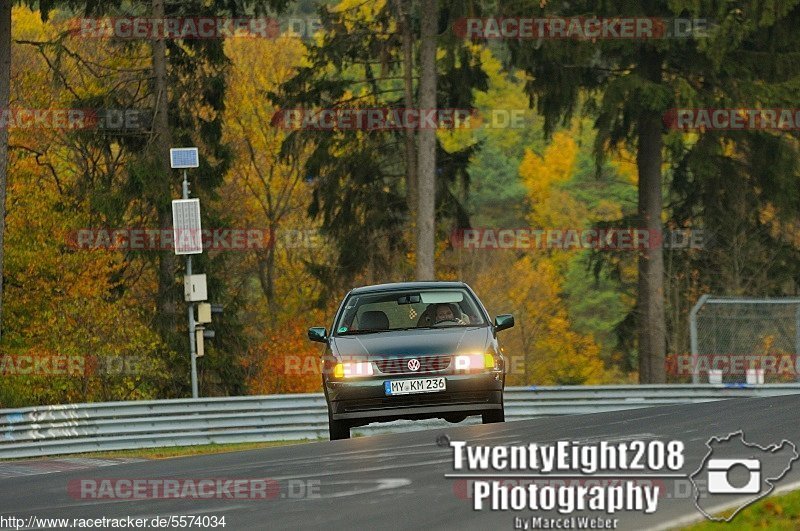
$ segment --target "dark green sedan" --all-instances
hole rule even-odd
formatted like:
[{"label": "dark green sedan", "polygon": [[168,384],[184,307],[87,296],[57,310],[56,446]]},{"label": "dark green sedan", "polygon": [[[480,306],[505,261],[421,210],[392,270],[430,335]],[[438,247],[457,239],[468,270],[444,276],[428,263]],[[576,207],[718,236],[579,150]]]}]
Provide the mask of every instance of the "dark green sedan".
[{"label": "dark green sedan", "polygon": [[347,294],[337,311],[330,335],[324,327],[309,328],[309,339],[327,344],[323,358],[323,386],[328,406],[330,440],[349,438],[351,428],[377,422],[439,418],[458,423],[471,415],[481,415],[483,423],[504,422],[503,392],[505,381],[505,360],[497,342],[497,332],[515,325],[512,315],[498,315],[493,322],[472,289],[463,282],[410,282],[367,286],[354,289]]}]

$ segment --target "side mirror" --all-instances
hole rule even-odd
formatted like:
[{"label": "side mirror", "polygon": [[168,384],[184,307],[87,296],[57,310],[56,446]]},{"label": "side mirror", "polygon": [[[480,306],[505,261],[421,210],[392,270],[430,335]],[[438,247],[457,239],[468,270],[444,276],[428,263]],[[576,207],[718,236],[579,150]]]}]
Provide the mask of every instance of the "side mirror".
[{"label": "side mirror", "polygon": [[503,314],[497,316],[494,322],[495,332],[496,332],[510,328],[512,328],[515,324],[513,315],[509,314]]},{"label": "side mirror", "polygon": [[313,327],[308,329],[308,337],[311,341],[327,343],[328,340],[326,328],[322,327]]}]

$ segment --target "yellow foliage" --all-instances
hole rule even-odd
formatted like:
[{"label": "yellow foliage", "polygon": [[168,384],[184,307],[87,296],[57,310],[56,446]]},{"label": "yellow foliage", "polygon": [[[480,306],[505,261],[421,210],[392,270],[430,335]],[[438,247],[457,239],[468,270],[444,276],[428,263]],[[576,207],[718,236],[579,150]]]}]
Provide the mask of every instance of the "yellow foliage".
[{"label": "yellow foliage", "polygon": [[[468,126],[450,129],[443,128],[437,131],[437,137],[446,151],[451,152],[465,148],[484,138],[491,138],[492,142],[501,148],[511,150],[516,148],[520,141],[520,129],[516,127],[502,127],[503,120],[522,120],[531,127],[535,127],[538,117],[534,110],[529,109],[529,100],[521,82],[517,79],[511,79],[500,61],[488,48],[475,44],[472,50],[473,54],[480,59],[481,66],[488,78],[488,87],[487,91],[473,90],[475,113],[469,117]],[[525,76],[521,73],[515,74],[519,77]],[[489,127],[494,119],[495,123],[493,127]]]},{"label": "yellow foliage", "polygon": [[567,192],[563,190],[559,186],[569,181],[575,170],[578,148],[573,138],[566,132],[558,132],[553,137],[552,141],[541,156],[527,149],[519,168],[519,174],[527,190],[531,210],[528,216],[528,220],[531,226],[542,229],[580,229],[587,216],[586,208],[580,204]]},{"label": "yellow foliage", "polygon": [[[220,190],[221,200],[235,226],[260,228],[273,231],[275,238],[270,249],[254,250],[233,264],[229,275],[254,288],[249,290],[242,311],[249,316],[245,324],[244,334],[252,346],[243,364],[250,393],[310,392],[320,390],[319,346],[309,342],[306,335],[310,320],[324,318],[308,308],[314,301],[317,283],[306,270],[304,262],[322,258],[330,248],[325,246],[321,236],[314,233],[320,225],[309,220],[306,213],[311,194],[301,170],[304,153],[299,160],[286,161],[281,159],[279,151],[287,133],[272,123],[272,118],[278,110],[265,95],[290,78],[305,60],[303,43],[293,37],[274,40],[230,41],[226,42],[226,53],[231,60],[228,81],[227,103],[224,118],[224,138],[234,152],[231,168]],[[263,282],[270,270],[272,297],[267,296],[269,289]]]},{"label": "yellow foliage", "polygon": [[[600,349],[592,336],[579,334],[572,329],[570,319],[561,295],[565,265],[572,256],[569,251],[544,252],[534,250],[520,257],[499,250],[478,274],[475,286],[493,313],[514,313],[517,325],[503,336],[503,345],[509,361],[509,385],[597,384],[613,380],[615,375],[607,371],[600,356]],[[560,186],[570,181],[575,171],[579,147],[569,132],[558,132],[540,156],[527,149],[519,168],[519,175],[526,188],[531,208],[528,219],[532,227],[543,229],[580,229],[588,217],[587,209]],[[612,204],[602,205],[609,216],[615,213]]]},{"label": "yellow foliage", "polygon": [[636,161],[635,154],[632,153],[623,146],[610,152],[610,161],[617,174],[627,179],[631,184],[636,185],[638,184],[638,169],[636,165]]},{"label": "yellow foliage", "polygon": [[331,10],[335,12],[348,12],[350,18],[358,18],[366,20],[370,20],[383,10],[387,0],[375,0],[368,2],[361,0],[342,0]]},{"label": "yellow foliage", "polygon": [[529,192],[532,199],[543,203],[549,198],[549,194],[553,186],[568,181],[572,175],[578,151],[578,146],[569,134],[565,132],[558,132],[553,135],[552,141],[545,150],[544,155],[540,156],[527,149],[519,170],[520,175]]},{"label": "yellow foliage", "polygon": [[[503,333],[502,342],[509,367],[508,384],[515,385],[597,384],[609,380],[599,356],[599,348],[591,337],[581,335],[571,330],[567,313],[560,298],[561,280],[555,266],[549,259],[534,259],[530,254],[516,260],[511,254],[498,254],[491,269],[484,269],[475,282],[475,287],[493,313],[514,313],[516,322],[515,328]],[[502,275],[497,274],[498,270],[503,271]]]}]

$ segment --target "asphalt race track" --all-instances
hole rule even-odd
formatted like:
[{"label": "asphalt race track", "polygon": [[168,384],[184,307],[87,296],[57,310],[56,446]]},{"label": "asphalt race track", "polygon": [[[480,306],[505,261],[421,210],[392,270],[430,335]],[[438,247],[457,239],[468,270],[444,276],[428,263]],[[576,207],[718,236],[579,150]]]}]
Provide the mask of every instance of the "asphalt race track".
[{"label": "asphalt race track", "polygon": [[[800,444],[800,395],[769,398],[728,400],[689,405],[659,407],[596,414],[557,417],[492,425],[458,426],[440,429],[202,456],[120,463],[108,466],[8,477],[7,469],[24,465],[18,462],[0,463],[0,515],[23,517],[30,515],[47,518],[153,517],[175,515],[225,515],[226,529],[399,529],[513,529],[515,517],[548,516],[528,510],[496,512],[473,510],[465,480],[445,478],[445,474],[452,473],[453,449],[436,445],[436,439],[445,432],[450,439],[486,445],[544,443],[566,440],[593,442],[638,439],[680,439],[686,444],[684,473],[692,474],[707,455],[707,439],[742,429],[748,442],[766,446],[785,439]],[[89,500],[68,492],[68,485],[85,478],[268,478],[281,488],[266,499],[187,499]],[[616,513],[620,528],[637,529],[669,526],[699,515],[692,497],[674,483],[689,480],[664,479],[665,495],[659,500],[657,513],[647,516],[641,512]],[[778,484],[778,488],[800,481],[800,460]]]}]

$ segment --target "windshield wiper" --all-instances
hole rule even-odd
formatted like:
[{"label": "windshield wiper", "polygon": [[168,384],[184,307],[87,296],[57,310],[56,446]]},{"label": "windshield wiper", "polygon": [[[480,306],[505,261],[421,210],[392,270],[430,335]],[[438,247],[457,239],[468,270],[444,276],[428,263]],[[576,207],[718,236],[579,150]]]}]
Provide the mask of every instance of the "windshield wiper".
[{"label": "windshield wiper", "polygon": [[479,327],[483,325],[479,324],[453,324],[455,325],[435,326],[437,325],[423,326],[419,326],[402,328],[392,329],[392,331],[422,330],[439,329],[443,329],[461,327]]},{"label": "windshield wiper", "polygon": [[349,330],[345,332],[336,333],[339,336],[355,335],[364,334],[368,334],[384,332],[394,332],[399,331],[420,330],[443,329],[466,327],[480,327],[480,324],[453,324],[455,325],[437,326],[418,326],[401,328],[383,329],[355,330]]},{"label": "windshield wiper", "polygon": [[371,329],[367,330],[350,330],[343,332],[338,333],[339,336],[352,335],[367,334],[383,332],[392,331],[387,329]]}]

